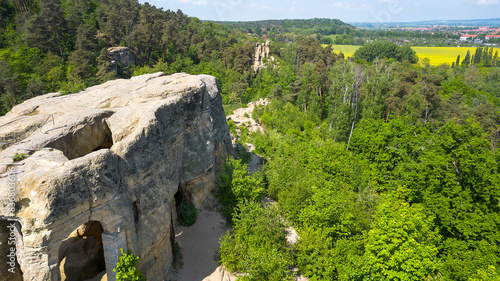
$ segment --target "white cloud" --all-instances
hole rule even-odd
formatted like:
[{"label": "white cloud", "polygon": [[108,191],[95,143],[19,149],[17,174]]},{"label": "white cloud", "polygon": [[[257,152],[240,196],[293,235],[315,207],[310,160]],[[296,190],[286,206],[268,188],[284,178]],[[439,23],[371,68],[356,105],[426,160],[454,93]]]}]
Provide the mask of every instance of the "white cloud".
[{"label": "white cloud", "polygon": [[349,3],[344,1],[340,2],[337,2],[332,4],[331,7],[342,8],[349,8],[351,7]]},{"label": "white cloud", "polygon": [[188,4],[199,5],[197,6],[201,5],[205,5],[207,4],[207,0],[197,0],[199,1],[191,0],[180,0],[180,3],[184,4]]},{"label": "white cloud", "polygon": [[362,4],[360,8],[362,10],[368,11],[372,11],[373,9],[373,7],[371,5],[367,4]]},{"label": "white cloud", "polygon": [[479,5],[491,5],[498,4],[499,2],[499,0],[477,0],[476,4],[477,3]]}]

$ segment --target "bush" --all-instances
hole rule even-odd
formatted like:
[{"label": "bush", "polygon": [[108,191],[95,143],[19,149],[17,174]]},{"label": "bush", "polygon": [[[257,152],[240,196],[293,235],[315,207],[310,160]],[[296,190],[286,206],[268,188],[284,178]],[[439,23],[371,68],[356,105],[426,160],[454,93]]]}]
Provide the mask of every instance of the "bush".
[{"label": "bush", "polygon": [[129,250],[127,254],[120,248],[121,255],[117,264],[114,270],[112,271],[116,272],[116,281],[146,281],[145,277],[142,273],[137,270],[136,265],[139,259],[139,258],[135,256]]},{"label": "bush", "polygon": [[64,83],[59,91],[62,95],[66,95],[76,93],[82,91],[86,89],[86,87],[85,83],[81,82],[66,82],[68,83]]},{"label": "bush", "polygon": [[196,221],[198,213],[197,209],[196,208],[193,203],[183,200],[182,202],[181,209],[181,213],[179,214],[178,221],[181,226],[189,226],[193,225]]},{"label": "bush", "polygon": [[13,161],[18,162],[16,161],[21,161],[27,158],[26,154],[22,153],[16,153],[13,157]]},{"label": "bush", "polygon": [[262,206],[258,201],[246,204],[242,204],[237,207],[242,210],[234,219],[234,227],[232,233],[228,232],[221,240],[220,254],[222,264],[231,271],[245,273],[240,279],[248,281],[274,280],[272,281],[292,280],[290,268],[292,264],[292,258],[289,252],[286,237],[286,226],[281,218],[275,205]]},{"label": "bush", "polygon": [[235,149],[237,156],[238,159],[241,159],[243,164],[247,164],[251,161],[252,155],[251,153],[247,151],[247,150],[243,145],[239,144],[238,143],[235,147]]},{"label": "bush", "polygon": [[248,173],[246,164],[242,164],[242,160],[236,160],[232,158],[228,158],[225,162],[222,170],[217,181],[218,188],[214,191],[214,195],[217,199],[222,208],[221,209],[224,216],[227,219],[228,223],[232,223],[232,219],[237,210],[237,206],[241,203],[248,202],[256,202],[260,200],[264,194],[263,181],[263,177],[261,173],[254,173],[251,175]]},{"label": "bush", "polygon": [[181,249],[178,243],[179,242],[174,242],[173,249],[174,256],[173,265],[174,269],[178,269],[182,268],[183,264],[183,258]]}]

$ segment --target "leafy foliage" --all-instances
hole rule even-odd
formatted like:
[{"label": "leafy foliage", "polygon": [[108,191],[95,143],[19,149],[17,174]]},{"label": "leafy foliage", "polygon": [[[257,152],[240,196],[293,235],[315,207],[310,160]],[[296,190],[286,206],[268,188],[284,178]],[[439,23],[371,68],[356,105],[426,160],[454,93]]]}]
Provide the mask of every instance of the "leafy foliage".
[{"label": "leafy foliage", "polygon": [[13,156],[12,160],[13,158],[13,161],[18,162],[16,161],[21,161],[27,158],[27,155],[24,153],[17,153]]},{"label": "leafy foliage", "polygon": [[289,268],[292,264],[292,260],[287,248],[286,233],[285,226],[277,211],[276,207],[271,205],[261,206],[260,203],[251,202],[239,205],[240,212],[234,218],[234,227],[232,231],[227,233],[220,241],[221,246],[219,252],[222,262],[229,270],[244,273],[244,275],[238,279],[251,281],[264,280],[292,280],[291,273]]},{"label": "leafy foliage", "polygon": [[232,158],[227,158],[217,181],[217,188],[214,193],[221,207],[222,212],[226,219],[231,223],[235,214],[239,212],[238,207],[241,204],[245,203],[256,202],[260,200],[264,192],[262,175],[258,172],[251,175],[248,173],[246,164],[242,164],[242,160],[236,160]]},{"label": "leafy foliage", "polygon": [[121,256],[119,257],[119,261],[113,271],[116,272],[116,280],[121,281],[145,281],[146,279],[143,274],[138,271],[136,267],[137,261],[138,263],[139,258],[133,255],[130,251],[126,254],[121,248]]},{"label": "leafy foliage", "polygon": [[401,200],[387,198],[380,206],[374,217],[372,228],[368,233],[365,245],[365,252],[363,258],[366,262],[367,269],[371,277],[377,279],[400,280],[422,280],[429,276],[433,276],[435,272],[440,266],[440,262],[438,258],[438,249],[437,245],[440,240],[440,236],[434,226],[432,217],[426,217],[423,206],[416,204],[411,205]]},{"label": "leafy foliage", "polygon": [[401,62],[404,60],[410,61],[412,63],[418,63],[418,57],[416,56],[416,52],[412,50],[409,46],[401,46],[401,47],[394,43],[389,42],[377,41],[379,42],[368,43],[363,46],[357,50],[354,55],[355,59],[361,59],[370,62],[374,61],[376,58],[380,58],[393,59]]},{"label": "leafy foliage", "polygon": [[193,225],[196,221],[198,213],[198,212],[194,204],[186,200],[183,200],[181,204],[181,211],[178,218],[178,221],[181,226],[189,226]]},{"label": "leafy foliage", "polygon": [[[290,278],[289,268],[294,262],[301,273],[313,280],[375,280],[392,279],[498,280],[500,264],[499,169],[500,154],[497,149],[500,138],[500,72],[498,68],[498,56],[492,48],[479,48],[456,61],[453,69],[446,66],[415,65],[418,60],[411,48],[377,40],[392,36],[408,36],[406,32],[356,30],[338,20],[317,19],[218,24],[188,17],[180,11],[166,11],[135,1],[69,1],[44,0],[22,2],[0,1],[0,116],[24,100],[49,92],[58,91],[69,94],[111,79],[161,71],[167,74],[178,72],[214,75],[218,80],[226,113],[258,98],[271,98],[271,105],[254,110],[252,117],[260,122],[267,132],[251,134],[241,126],[241,143],[252,142],[267,162],[262,172],[249,174],[243,160],[228,159],[221,172],[215,193],[226,219],[236,227],[222,241],[222,260],[231,269],[244,272],[242,278],[252,280],[286,280]],[[113,46],[128,46],[136,55],[137,65],[127,70],[113,65],[106,50]],[[264,42],[272,37],[270,66],[255,73],[251,67],[255,42]],[[285,242],[283,219],[293,224],[301,238],[293,250],[296,260],[292,260]],[[333,52],[332,46],[321,46],[333,43],[363,45],[351,60]],[[183,203],[182,221],[194,222],[196,216],[192,206]],[[258,204],[264,195],[276,200],[278,209]],[[126,269],[135,269],[136,258],[128,256]],[[430,41],[444,34],[420,35]],[[378,41],[364,44],[367,37]],[[229,124],[234,136],[235,124]]]}]

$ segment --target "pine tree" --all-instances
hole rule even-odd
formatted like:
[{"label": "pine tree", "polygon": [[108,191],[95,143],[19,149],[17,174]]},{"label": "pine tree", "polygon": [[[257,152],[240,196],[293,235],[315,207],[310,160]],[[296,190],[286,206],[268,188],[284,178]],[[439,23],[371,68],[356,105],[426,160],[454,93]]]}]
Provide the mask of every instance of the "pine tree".
[{"label": "pine tree", "polygon": [[463,60],[461,65],[464,67],[469,67],[469,66],[471,62],[471,57],[470,50],[468,50],[464,59],[465,60]]},{"label": "pine tree", "polygon": [[63,57],[66,50],[67,52],[66,44],[69,39],[67,36],[67,24],[65,19],[61,10],[61,5],[60,1],[54,0],[42,0],[39,2],[40,8],[40,14],[35,16],[25,15],[25,20],[22,24],[23,34],[26,41],[27,39],[29,46],[36,47],[46,52],[50,51],[58,54]]},{"label": "pine tree", "polygon": [[105,81],[116,79],[117,75],[116,71],[112,69],[113,67],[111,60],[108,55],[108,51],[105,47],[104,49],[102,49],[97,60],[98,64],[98,66],[96,76],[99,82],[102,83],[107,82]]},{"label": "pine tree", "polygon": [[456,67],[459,67],[460,65],[460,53],[457,57],[455,64]]},{"label": "pine tree", "polygon": [[70,62],[73,67],[71,74],[74,78],[85,80],[91,77],[95,72],[96,61],[96,57],[95,53],[97,48],[97,43],[95,37],[96,32],[94,28],[84,23],[78,27],[75,48],[76,49],[72,54],[70,58]]},{"label": "pine tree", "polygon": [[474,57],[474,58],[475,59],[471,60],[471,64],[479,64],[481,61],[482,57],[483,49],[482,47],[478,47],[476,50]]}]

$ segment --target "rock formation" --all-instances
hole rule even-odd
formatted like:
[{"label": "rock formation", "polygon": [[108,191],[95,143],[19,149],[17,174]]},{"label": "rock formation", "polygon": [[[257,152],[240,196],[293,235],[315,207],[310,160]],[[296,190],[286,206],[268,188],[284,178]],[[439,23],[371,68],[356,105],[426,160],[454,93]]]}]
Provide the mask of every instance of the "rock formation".
[{"label": "rock formation", "polygon": [[108,50],[109,56],[119,64],[123,66],[123,67],[130,66],[134,66],[135,64],[135,54],[127,47],[109,47]]},{"label": "rock formation", "polygon": [[254,71],[257,71],[263,68],[265,68],[264,59],[269,61],[270,55],[270,41],[266,41],[266,44],[256,43],[255,50],[254,60],[253,65]]},{"label": "rock formation", "polygon": [[[259,132],[264,132],[264,130],[260,124],[255,120],[251,117],[255,107],[263,107],[268,105],[271,102],[267,99],[260,99],[255,102],[251,102],[247,104],[247,107],[234,110],[232,114],[227,116],[226,118],[228,121],[232,120],[238,128],[241,126],[247,126],[250,133],[261,131]],[[237,129],[238,134],[239,133],[239,129]]]},{"label": "rock formation", "polygon": [[256,72],[261,69],[265,68],[269,65],[268,62],[272,62],[272,66],[273,68],[277,68],[279,66],[279,62],[274,60],[276,59],[272,56],[270,56],[270,41],[266,41],[266,44],[256,43],[255,50],[253,65],[254,72]]},{"label": "rock formation", "polygon": [[[16,255],[24,280],[100,280],[103,275],[109,280],[115,280],[114,268],[120,254],[120,248],[131,251],[140,258],[138,266],[149,280],[163,280],[167,275],[173,261],[174,226],[180,198],[194,203],[200,209],[215,186],[215,170],[225,154],[233,150],[216,80],[213,76],[179,74],[168,76],[158,73],[139,76],[128,80],[114,80],[76,94],[64,96],[54,93],[33,98],[13,108],[11,112],[0,118],[0,188],[0,227],[15,219]],[[12,159],[18,153],[27,154],[27,159],[16,162]],[[15,200],[15,211],[9,210],[11,200]],[[8,193],[7,186],[16,188],[14,193]],[[9,280],[13,275],[4,275],[0,280]]]},{"label": "rock formation", "polygon": [[135,61],[136,56],[135,55],[128,47],[112,47],[108,48],[108,53],[110,57],[111,57],[113,61],[111,62],[112,64],[113,71],[116,72],[120,69],[125,72],[129,75],[129,66],[133,66],[136,64]]}]

